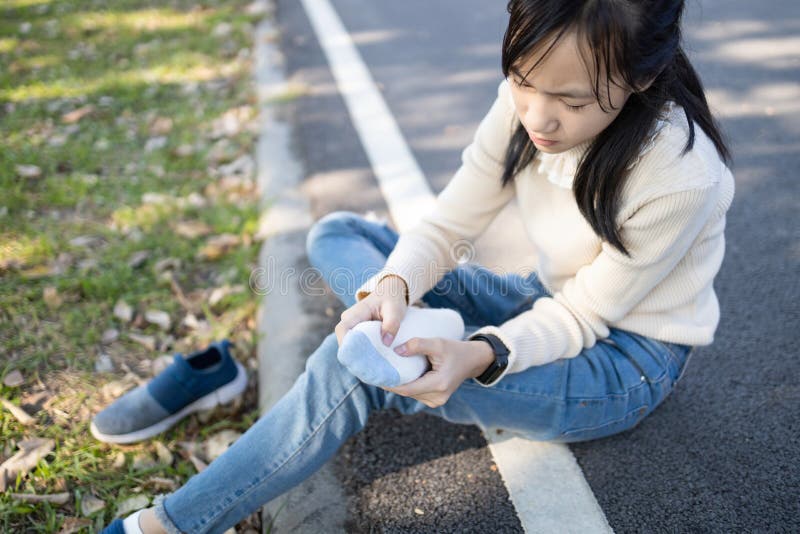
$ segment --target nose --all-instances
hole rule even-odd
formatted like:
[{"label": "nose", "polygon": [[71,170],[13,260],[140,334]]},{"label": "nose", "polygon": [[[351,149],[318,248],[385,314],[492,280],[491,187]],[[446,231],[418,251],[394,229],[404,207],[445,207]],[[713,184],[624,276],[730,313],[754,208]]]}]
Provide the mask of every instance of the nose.
[{"label": "nose", "polygon": [[547,134],[555,132],[558,128],[559,124],[554,112],[554,104],[547,98],[543,95],[535,94],[530,97],[528,104],[525,120],[525,124],[530,132],[541,134]]}]

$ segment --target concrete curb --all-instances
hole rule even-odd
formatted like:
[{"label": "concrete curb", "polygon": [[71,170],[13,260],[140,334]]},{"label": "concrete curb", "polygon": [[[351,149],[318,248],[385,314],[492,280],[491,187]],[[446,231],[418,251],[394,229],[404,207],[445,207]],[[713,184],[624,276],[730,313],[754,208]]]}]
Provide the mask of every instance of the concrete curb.
[{"label": "concrete curb", "polygon": [[[274,6],[270,3],[268,13],[255,30],[255,73],[261,110],[259,138],[256,151],[258,182],[262,197],[262,208],[265,212],[258,234],[265,239],[260,252],[257,276],[251,279],[251,286],[263,296],[257,315],[259,338],[257,350],[259,363],[259,406],[262,414],[268,411],[291,387],[304,368],[307,355],[302,353],[303,337],[309,332],[311,319],[302,308],[302,296],[295,276],[286,281],[285,274],[297,273],[305,255],[305,237],[313,221],[307,201],[298,188],[303,179],[302,170],[290,150],[291,126],[287,118],[291,106],[274,97],[288,92],[283,72],[283,59],[277,45],[278,30],[274,23]],[[299,533],[344,532],[343,526],[346,516],[346,503],[341,487],[328,464],[311,477],[282,496],[266,504],[262,509],[263,531],[275,534],[286,532]]]}]

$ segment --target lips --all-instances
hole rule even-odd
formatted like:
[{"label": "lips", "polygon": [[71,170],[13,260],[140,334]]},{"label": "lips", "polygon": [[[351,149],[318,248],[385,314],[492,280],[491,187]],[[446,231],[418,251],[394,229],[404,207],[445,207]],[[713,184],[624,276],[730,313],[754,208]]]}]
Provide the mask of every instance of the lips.
[{"label": "lips", "polygon": [[530,138],[535,144],[543,146],[550,146],[557,143],[557,141],[553,140],[546,139],[540,138],[529,133]]}]

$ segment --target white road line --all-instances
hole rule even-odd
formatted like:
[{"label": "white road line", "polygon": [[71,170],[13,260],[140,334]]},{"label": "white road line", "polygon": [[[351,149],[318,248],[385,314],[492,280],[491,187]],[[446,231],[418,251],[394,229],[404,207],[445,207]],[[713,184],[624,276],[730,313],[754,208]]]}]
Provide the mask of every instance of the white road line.
[{"label": "white road line", "polygon": [[613,533],[576,460],[567,446],[554,443],[532,441],[511,435],[506,431],[498,435],[495,429],[485,429],[485,433],[491,451],[522,524],[526,532],[568,534]]},{"label": "white road line", "polygon": [[[341,21],[328,0],[301,0],[329,63],[338,88],[344,99],[355,127],[376,175],[381,190],[398,229],[402,231],[417,222],[424,209],[430,209],[434,197],[428,184],[385,102]],[[605,533],[612,532],[604,515],[569,448],[559,444],[533,442],[504,434],[501,440],[493,430],[484,430],[492,453],[526,532],[536,533],[555,532]]]},{"label": "white road line", "polygon": [[408,146],[395,120],[337,14],[327,0],[301,0],[328,61],[339,90],[345,102],[357,132],[377,178],[381,190],[398,230],[403,231],[419,220],[420,215],[432,207],[435,198],[424,176]]}]

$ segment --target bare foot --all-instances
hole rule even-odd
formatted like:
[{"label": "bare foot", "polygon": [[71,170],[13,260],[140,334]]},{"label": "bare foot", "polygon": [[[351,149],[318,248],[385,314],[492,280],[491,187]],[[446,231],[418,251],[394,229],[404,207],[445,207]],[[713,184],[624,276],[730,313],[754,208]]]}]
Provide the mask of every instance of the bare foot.
[{"label": "bare foot", "polygon": [[139,524],[141,529],[144,534],[166,534],[168,533],[156,517],[154,508],[149,508],[142,512],[139,517]]}]

